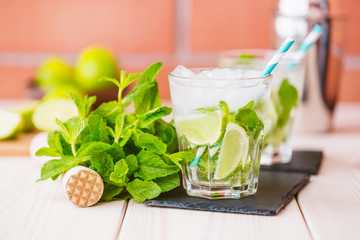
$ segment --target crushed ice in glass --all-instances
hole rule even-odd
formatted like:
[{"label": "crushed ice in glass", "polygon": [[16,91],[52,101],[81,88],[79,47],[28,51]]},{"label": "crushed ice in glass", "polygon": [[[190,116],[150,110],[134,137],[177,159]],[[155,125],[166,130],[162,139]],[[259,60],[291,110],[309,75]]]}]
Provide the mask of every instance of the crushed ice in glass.
[{"label": "crushed ice in glass", "polygon": [[235,68],[215,68],[210,70],[206,70],[196,73],[190,70],[182,65],[178,65],[172,72],[173,75],[181,77],[189,77],[199,79],[235,79],[249,77],[257,77],[259,76],[259,72],[254,70],[246,70]]}]

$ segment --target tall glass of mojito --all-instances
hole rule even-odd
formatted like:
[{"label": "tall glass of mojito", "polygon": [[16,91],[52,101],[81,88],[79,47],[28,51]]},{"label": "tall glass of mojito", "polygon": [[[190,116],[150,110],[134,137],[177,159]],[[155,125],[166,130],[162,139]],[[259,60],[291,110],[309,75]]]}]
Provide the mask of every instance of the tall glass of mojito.
[{"label": "tall glass of mojito", "polygon": [[[292,54],[288,53],[279,63],[272,73],[273,75],[270,101],[264,136],[264,147],[261,160],[261,164],[267,165],[290,162],[292,155],[292,147],[291,140],[293,125],[302,94],[305,75],[305,66],[304,62],[298,62],[296,63],[292,61]],[[219,67],[238,67],[244,69],[263,69],[275,52],[271,50],[259,50],[232,50],[219,53],[217,61]]]},{"label": "tall glass of mojito", "polygon": [[179,65],[169,76],[171,98],[173,109],[175,127],[179,138],[180,150],[185,151],[193,151],[197,157],[183,166],[183,183],[188,195],[212,199],[225,198],[240,198],[255,193],[257,189],[259,173],[261,151],[263,146],[264,129],[269,103],[271,76],[264,77],[260,75],[260,71],[236,69],[203,68],[199,69],[188,69]]}]

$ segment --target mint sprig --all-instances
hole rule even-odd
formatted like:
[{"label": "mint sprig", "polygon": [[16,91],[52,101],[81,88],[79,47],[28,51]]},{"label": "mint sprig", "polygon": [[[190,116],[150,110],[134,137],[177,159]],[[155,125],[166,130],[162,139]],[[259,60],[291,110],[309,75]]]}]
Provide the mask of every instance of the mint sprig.
[{"label": "mint sprig", "polygon": [[[160,193],[169,191],[180,185],[179,173],[183,163],[191,161],[195,157],[193,152],[178,152],[178,141],[174,126],[160,118],[171,114],[171,109],[161,105],[156,77],[162,67],[162,63],[154,63],[142,73],[127,74],[124,70],[120,74],[119,80],[111,78],[102,78],[102,80],[111,82],[118,87],[118,100],[102,103],[97,109],[89,111],[97,98],[86,96],[82,98],[73,94],[69,95],[78,108],[79,116],[64,122],[56,120],[61,130],[50,133],[48,139],[49,147],[38,149],[37,156],[47,156],[59,158],[51,160],[43,165],[39,182],[50,178],[55,179],[61,174],[78,165],[86,166],[98,172],[104,182],[104,192],[101,200],[107,201],[132,198],[139,202],[157,197]],[[123,97],[124,89],[137,80],[137,84],[127,95]],[[125,113],[125,108],[129,105],[134,102],[135,113]]]}]

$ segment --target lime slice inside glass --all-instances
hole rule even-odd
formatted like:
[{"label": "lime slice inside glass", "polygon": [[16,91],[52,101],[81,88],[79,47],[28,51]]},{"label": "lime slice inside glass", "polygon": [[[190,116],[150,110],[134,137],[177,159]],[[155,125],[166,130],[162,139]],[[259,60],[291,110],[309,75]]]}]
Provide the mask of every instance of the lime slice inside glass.
[{"label": "lime slice inside glass", "polygon": [[183,117],[177,119],[176,124],[176,128],[179,133],[187,138],[190,143],[197,145],[213,145],[219,141],[222,137],[224,133],[226,124],[226,119],[221,110],[216,111],[203,113],[197,113],[190,116]]},{"label": "lime slice inside glass", "polygon": [[60,98],[53,99],[40,103],[35,109],[32,118],[34,124],[36,128],[40,130],[49,132],[59,130],[59,128],[56,123],[56,118],[63,122],[73,117],[78,116],[78,112],[75,104],[70,99]]},{"label": "lime slice inside glass", "polygon": [[20,114],[8,111],[0,110],[0,139],[5,139],[14,137],[18,132],[21,127],[22,123],[22,118]]},{"label": "lime slice inside glass", "polygon": [[270,135],[272,131],[276,128],[277,125],[278,115],[276,110],[274,101],[273,101],[271,97],[269,104],[269,106],[267,118],[265,130],[265,136],[266,136]]},{"label": "lime slice inside glass", "polygon": [[245,129],[235,123],[229,122],[227,125],[225,134],[223,140],[218,159],[214,176],[214,180],[220,180],[225,178],[231,174],[238,166],[241,162],[245,162],[247,160],[249,149],[249,138],[247,134]]}]

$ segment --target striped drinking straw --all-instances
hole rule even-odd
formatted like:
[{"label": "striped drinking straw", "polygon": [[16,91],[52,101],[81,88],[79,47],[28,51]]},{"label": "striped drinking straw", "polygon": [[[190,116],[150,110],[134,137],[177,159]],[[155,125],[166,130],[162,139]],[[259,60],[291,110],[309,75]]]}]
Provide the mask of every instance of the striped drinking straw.
[{"label": "striped drinking straw", "polygon": [[270,60],[266,66],[265,67],[261,74],[263,76],[268,76],[274,69],[278,64],[279,62],[289,49],[293,44],[295,41],[289,37],[288,37],[281,46],[276,53]]},{"label": "striped drinking straw", "polygon": [[[282,58],[292,45],[295,41],[288,37],[276,53],[271,59],[264,69],[261,74],[263,76],[268,76],[274,69]],[[196,156],[191,163],[189,167],[192,168],[197,167],[200,159],[204,152],[206,147],[204,146],[200,146],[197,150]],[[210,159],[212,159],[220,148],[222,142],[220,142],[214,146],[210,149]]]},{"label": "striped drinking straw", "polygon": [[318,40],[321,35],[323,31],[321,26],[317,25],[316,24],[306,37],[298,49],[294,54],[292,61],[289,65],[290,69],[291,68],[295,67],[297,63],[299,63],[304,57],[311,46]]}]

